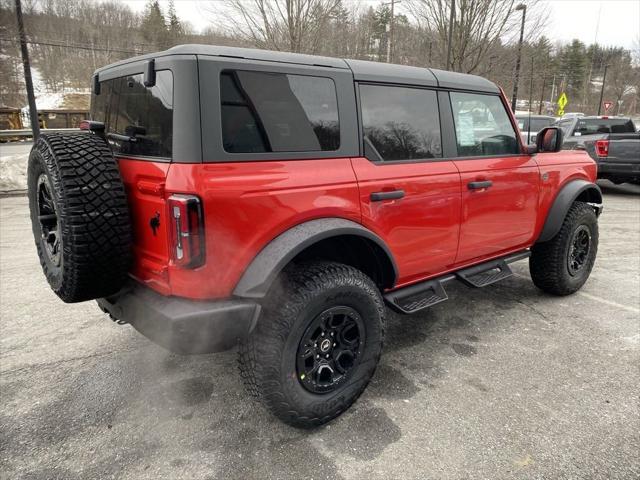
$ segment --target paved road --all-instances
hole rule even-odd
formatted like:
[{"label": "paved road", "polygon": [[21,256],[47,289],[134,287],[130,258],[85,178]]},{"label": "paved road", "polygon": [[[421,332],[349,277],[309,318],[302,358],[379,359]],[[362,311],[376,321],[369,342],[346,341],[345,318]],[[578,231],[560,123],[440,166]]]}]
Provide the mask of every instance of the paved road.
[{"label": "paved road", "polygon": [[640,426],[638,400],[640,380],[640,188],[608,186],[601,224],[601,247],[593,277],[578,295],[557,299],[538,292],[529,280],[526,262],[515,265],[516,276],[496,286],[476,291],[460,285],[450,289],[451,300],[415,317],[391,317],[385,355],[370,387],[350,411],[329,425],[312,432],[296,430],[279,423],[246,396],[235,370],[235,352],[203,356],[175,356],[148,342],[129,327],[112,324],[92,303],[62,305],[47,288],[34,253],[25,198],[0,198],[0,288],[1,320],[0,393],[0,477],[10,479],[215,479],[379,479],[534,479],[631,479],[640,476]]}]

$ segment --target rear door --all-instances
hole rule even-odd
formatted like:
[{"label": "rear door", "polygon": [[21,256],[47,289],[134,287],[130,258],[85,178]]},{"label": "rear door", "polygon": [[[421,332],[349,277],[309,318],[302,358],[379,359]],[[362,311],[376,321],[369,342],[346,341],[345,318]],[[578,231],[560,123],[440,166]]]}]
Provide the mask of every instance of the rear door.
[{"label": "rear door", "polygon": [[184,94],[197,90],[197,68],[195,56],[175,56],[155,59],[155,81],[153,85],[145,84],[144,71],[147,67],[146,61],[122,65],[99,72],[100,90],[92,96],[91,119],[105,123],[107,138],[118,163],[127,194],[132,222],[134,258],[132,275],[168,294],[168,276],[167,269],[169,261],[165,183],[172,161],[201,162],[199,128],[192,127],[199,124],[199,118],[192,119],[194,112],[198,112],[197,94]]},{"label": "rear door", "polygon": [[373,84],[358,84],[360,114],[365,156],[351,159],[359,185],[363,224],[380,235],[390,247],[398,264],[400,285],[442,272],[453,264],[457,249],[461,199],[459,174],[453,161],[444,159],[441,135],[438,92],[433,89]]},{"label": "rear door", "polygon": [[534,233],[537,216],[537,206],[539,191],[539,170],[533,156],[521,153],[516,131],[500,95],[460,92],[450,92],[457,149],[457,157],[454,163],[460,172],[462,188],[462,211],[460,239],[456,263],[461,264],[500,254],[529,245]]}]

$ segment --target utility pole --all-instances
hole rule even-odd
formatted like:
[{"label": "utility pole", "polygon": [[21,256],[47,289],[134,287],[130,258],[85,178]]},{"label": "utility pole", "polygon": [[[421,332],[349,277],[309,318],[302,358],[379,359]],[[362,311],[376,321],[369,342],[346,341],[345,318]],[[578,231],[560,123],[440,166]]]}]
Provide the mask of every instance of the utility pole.
[{"label": "utility pole", "polygon": [[448,41],[447,52],[447,61],[446,65],[445,70],[449,70],[451,67],[451,62],[452,40],[452,36],[454,24],[455,14],[455,0],[451,0],[451,7],[449,23]]},{"label": "utility pole", "polygon": [[531,60],[530,85],[529,92],[529,110],[528,120],[527,139],[527,144],[531,143],[530,142],[531,136],[531,120],[532,106],[533,92],[534,64],[534,58],[532,55]]},{"label": "utility pole", "polygon": [[597,41],[602,7],[602,3],[599,8],[598,17],[596,25],[594,40],[593,44],[594,46],[594,51],[591,52],[589,70],[588,76],[584,86],[583,93],[583,98],[582,102],[583,110],[586,112],[588,105],[588,96],[591,85],[591,78],[593,71],[594,54],[597,53],[598,46]]},{"label": "utility pole", "polygon": [[602,84],[599,102],[598,107],[598,111],[597,115],[600,116],[601,114],[601,110],[603,101],[603,97],[605,88],[607,69],[609,65],[605,64],[604,67],[604,71]]},{"label": "utility pole", "polygon": [[27,44],[22,14],[21,4],[21,0],[15,0],[15,4],[21,50],[28,101],[29,104],[30,120],[34,142],[37,139],[40,133],[39,126],[39,121],[36,106],[32,79]]},{"label": "utility pole", "polygon": [[511,104],[513,113],[515,112],[517,99],[520,69],[522,48],[524,32],[526,12],[526,5],[521,3],[516,6],[515,10],[517,11],[522,10],[522,18],[520,35],[517,53],[516,67],[515,71],[514,82],[514,86],[512,100]]},{"label": "utility pole", "polygon": [[392,59],[393,52],[393,48],[392,44],[393,42],[394,28],[394,9],[395,3],[400,3],[402,0],[390,0],[392,1],[384,4],[386,5],[390,5],[390,16],[389,35],[387,41],[387,60],[386,58],[387,63],[391,63]]}]

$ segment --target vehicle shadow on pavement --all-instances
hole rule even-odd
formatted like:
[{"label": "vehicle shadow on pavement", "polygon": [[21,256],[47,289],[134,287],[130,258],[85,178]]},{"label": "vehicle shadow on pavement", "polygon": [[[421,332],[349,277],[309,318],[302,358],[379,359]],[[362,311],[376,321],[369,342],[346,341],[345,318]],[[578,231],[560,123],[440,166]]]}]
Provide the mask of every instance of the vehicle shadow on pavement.
[{"label": "vehicle shadow on pavement", "polygon": [[599,180],[597,183],[601,189],[603,193],[609,195],[634,196],[640,195],[640,186],[632,184],[626,183],[617,185],[607,180]]}]

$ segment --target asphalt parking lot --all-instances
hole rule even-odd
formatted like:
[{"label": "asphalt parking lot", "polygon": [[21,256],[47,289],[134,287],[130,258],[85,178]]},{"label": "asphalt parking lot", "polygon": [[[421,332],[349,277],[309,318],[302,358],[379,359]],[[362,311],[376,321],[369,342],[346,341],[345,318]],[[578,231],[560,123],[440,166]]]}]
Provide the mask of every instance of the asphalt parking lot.
[{"label": "asphalt parking lot", "polygon": [[412,318],[390,315],[386,350],[372,384],[351,410],[331,424],[315,431],[301,431],[280,424],[245,394],[236,371],[235,352],[200,356],[175,356],[150,343],[131,328],[114,324],[91,302],[64,306],[49,289],[40,269],[31,237],[26,197],[0,198],[0,478],[13,479],[334,479],[503,479],[632,479],[640,477],[640,187],[603,185],[606,207],[600,221],[601,239],[596,267],[584,290],[570,297],[556,298],[541,294],[530,281],[526,261],[514,265],[515,277],[478,291],[459,285],[449,288],[450,300]]}]

